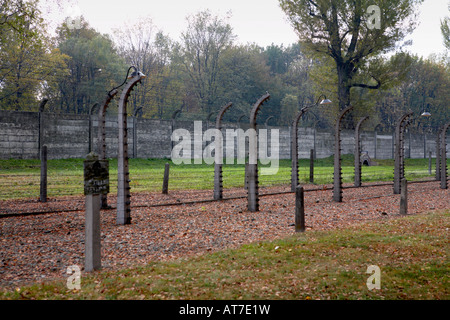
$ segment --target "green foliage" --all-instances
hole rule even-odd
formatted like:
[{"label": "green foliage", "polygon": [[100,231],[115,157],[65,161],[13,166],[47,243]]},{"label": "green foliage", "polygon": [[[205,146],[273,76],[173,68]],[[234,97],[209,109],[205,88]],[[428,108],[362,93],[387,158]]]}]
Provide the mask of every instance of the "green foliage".
[{"label": "green foliage", "polygon": [[221,59],[225,50],[230,47],[234,38],[231,27],[226,20],[213,15],[207,10],[198,13],[187,18],[188,26],[186,32],[182,33],[182,40],[177,51],[179,60],[184,68],[183,70],[186,74],[186,78],[189,82],[189,88],[197,99],[198,105],[194,107],[208,114],[214,110],[221,107],[216,105],[218,96],[219,85],[216,79],[221,68]]},{"label": "green foliage", "polygon": [[42,14],[38,8],[38,1],[22,1],[9,0],[2,1],[0,15],[0,109],[23,111],[29,111],[38,109],[38,98],[44,94],[45,87],[53,85],[58,78],[66,73],[65,61],[67,57],[51,47],[51,40],[44,31],[46,27]]},{"label": "green foliage", "polygon": [[[370,59],[394,49],[396,44],[414,29],[416,22],[414,18],[414,7],[423,0],[381,0],[376,2],[380,15],[381,23],[377,26],[371,26],[371,18],[367,9],[374,4],[372,0],[362,0],[358,1],[348,0],[331,1],[325,0],[280,0],[281,6],[293,26],[299,35],[301,41],[311,53],[316,54],[320,57],[327,56],[334,60],[338,78],[337,83],[337,91],[340,111],[351,103],[350,88],[379,89],[383,82],[381,78],[375,73],[371,72],[369,65]],[[362,77],[366,81],[360,82]]]},{"label": "green foliage", "polygon": [[403,80],[397,85],[393,87],[380,90],[376,98],[377,104],[377,114],[384,127],[392,129],[399,117],[410,110],[414,112],[416,119],[425,111],[431,112],[432,116],[428,118],[417,119],[413,124],[413,128],[421,130],[425,132],[431,129],[436,130],[444,121],[450,117],[450,110],[448,107],[448,100],[450,97],[450,79],[447,66],[444,61],[440,61],[436,59],[425,59],[416,57],[412,57],[411,63],[404,74]]},{"label": "green foliage", "polygon": [[281,119],[280,119],[283,124],[287,126],[291,125],[293,120],[296,116],[298,108],[298,99],[296,96],[287,94],[283,100],[281,102]]},{"label": "green foliage", "polygon": [[[434,115],[429,124],[436,128],[442,119],[448,118],[448,108],[445,103],[449,98],[449,62],[435,58],[423,61],[404,53],[395,54],[388,58],[384,54],[414,28],[414,7],[423,0],[376,1],[382,12],[382,25],[380,30],[369,30],[366,7],[373,3],[368,0],[353,1],[345,0],[334,1],[286,0],[279,1],[299,34],[301,42],[286,46],[271,45],[263,48],[255,44],[237,44],[228,16],[216,16],[207,10],[188,16],[188,26],[180,40],[176,41],[157,29],[150,18],[146,17],[117,29],[112,36],[100,34],[81,17],[78,26],[64,23],[57,28],[57,38],[51,39],[36,1],[5,0],[0,5],[0,110],[36,111],[43,96],[49,99],[46,110],[58,113],[86,113],[94,104],[103,102],[107,92],[123,82],[126,71],[132,64],[147,76],[133,91],[128,102],[128,110],[131,115],[142,106],[141,116],[148,118],[170,119],[174,112],[181,109],[180,120],[203,120],[229,102],[234,104],[223,120],[237,122],[243,114],[247,115],[255,102],[268,91],[271,97],[258,116],[258,124],[273,116],[271,124],[282,125],[301,107],[315,103],[318,97],[324,93],[334,104],[313,109],[302,120],[302,125],[323,128],[333,126],[343,102],[352,102],[355,108],[351,115],[355,118],[370,114],[373,127],[380,122],[388,129],[392,127],[401,112],[411,109],[417,113],[427,109]],[[116,107],[117,99],[109,105],[113,112]],[[297,98],[296,107],[292,102],[292,96]]]},{"label": "green foliage", "polygon": [[86,113],[94,103],[99,103],[103,101],[108,91],[123,81],[125,66],[121,58],[117,55],[112,40],[107,36],[100,34],[93,29],[89,27],[88,23],[81,19],[81,28],[78,29],[70,28],[64,23],[58,30],[58,47],[60,51],[70,57],[68,63],[69,74],[61,81],[59,81],[57,89],[60,94],[59,102],[54,100],[49,103],[51,108],[56,111],[56,106],[60,107],[60,111],[77,114]]}]

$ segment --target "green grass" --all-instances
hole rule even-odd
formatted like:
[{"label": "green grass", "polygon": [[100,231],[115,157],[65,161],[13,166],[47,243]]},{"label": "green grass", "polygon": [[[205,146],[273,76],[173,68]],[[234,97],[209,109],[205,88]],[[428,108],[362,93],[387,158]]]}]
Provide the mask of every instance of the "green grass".
[{"label": "green grass", "polygon": [[[214,166],[205,164],[199,165],[174,165],[170,160],[158,159],[130,159],[130,172],[132,192],[153,192],[161,190],[165,163],[171,163],[169,190],[199,189],[213,189]],[[26,198],[38,198],[40,182],[40,160],[0,160],[0,200]],[[48,160],[48,196],[53,197],[83,194],[83,159]],[[393,160],[379,161],[379,166],[362,167],[362,182],[387,181],[393,181]],[[291,174],[291,160],[280,160],[278,173],[276,175],[260,176],[260,186],[289,185]],[[225,164],[223,170],[223,188],[244,187],[244,165],[233,165]],[[314,184],[330,184],[333,180],[333,157],[315,160]],[[405,163],[406,169],[406,178],[411,181],[430,176],[428,174],[428,159],[407,159]],[[343,183],[349,183],[354,180],[353,155],[343,155],[342,160]],[[301,183],[309,183],[309,160],[302,158],[299,162],[299,177]],[[110,175],[111,193],[117,192],[117,159],[110,159]]]},{"label": "green grass", "polygon": [[[450,210],[445,212],[433,213],[362,224],[335,231],[312,231],[271,242],[261,242],[244,245],[239,248],[168,262],[156,262],[119,271],[101,271],[81,276],[81,290],[69,290],[66,286],[66,280],[36,284],[32,286],[0,291],[0,299],[197,299],[201,300],[276,299],[288,300],[297,299],[385,299],[394,300],[403,299],[414,300],[439,299],[446,300],[450,299],[448,247],[448,229],[450,225]],[[370,275],[366,273],[369,265],[377,265],[380,269],[381,289],[369,290],[366,283]]]}]

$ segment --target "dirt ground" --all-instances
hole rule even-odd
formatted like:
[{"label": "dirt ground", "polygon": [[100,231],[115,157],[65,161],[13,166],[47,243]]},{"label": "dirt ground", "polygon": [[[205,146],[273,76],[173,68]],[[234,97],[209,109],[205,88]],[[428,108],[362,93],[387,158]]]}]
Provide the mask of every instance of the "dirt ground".
[{"label": "dirt ground", "polygon": [[[153,261],[176,259],[238,246],[247,243],[277,239],[294,234],[295,194],[289,192],[286,186],[260,189],[260,212],[252,213],[247,210],[246,190],[240,189],[225,190],[224,197],[234,199],[212,202],[212,191],[169,191],[168,195],[153,193],[132,194],[132,224],[121,227],[116,224],[115,195],[108,196],[108,204],[114,208],[101,212],[102,269],[117,269]],[[67,267],[76,265],[84,270],[84,197],[63,197],[40,203],[36,199],[0,201],[0,243],[0,288],[17,287],[26,284],[54,279],[67,279]],[[365,221],[380,221],[399,217],[400,195],[393,195],[392,185],[382,185],[374,187],[344,189],[342,203],[332,202],[332,191],[325,186],[309,186],[305,187],[305,209],[307,230],[324,230],[343,227]],[[441,190],[438,182],[408,184],[408,214],[419,214],[450,209],[450,190]],[[4,217],[5,215],[25,212],[48,212],[44,214],[24,216],[20,215]],[[201,200],[205,202],[187,203]]]}]

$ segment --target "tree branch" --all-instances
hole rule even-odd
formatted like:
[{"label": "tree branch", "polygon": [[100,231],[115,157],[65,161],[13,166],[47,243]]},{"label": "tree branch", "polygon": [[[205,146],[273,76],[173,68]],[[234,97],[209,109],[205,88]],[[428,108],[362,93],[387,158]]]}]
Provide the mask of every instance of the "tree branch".
[{"label": "tree branch", "polygon": [[351,87],[357,87],[364,88],[368,89],[375,90],[380,88],[382,84],[381,81],[376,78],[372,75],[370,76],[378,83],[375,85],[370,85],[358,83],[352,84],[351,83]]}]

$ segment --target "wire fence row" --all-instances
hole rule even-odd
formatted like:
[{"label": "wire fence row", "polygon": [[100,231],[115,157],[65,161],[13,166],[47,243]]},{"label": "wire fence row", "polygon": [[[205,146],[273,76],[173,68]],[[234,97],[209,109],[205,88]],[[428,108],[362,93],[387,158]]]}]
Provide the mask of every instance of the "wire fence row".
[{"label": "wire fence row", "polygon": [[[15,173],[5,173],[5,170],[0,171],[0,183],[1,189],[0,200],[31,198],[39,197],[40,191],[40,168],[15,168]],[[175,190],[194,189],[214,189],[214,166],[210,165],[189,166],[177,166],[172,164],[170,169],[169,182],[169,189]],[[74,170],[63,170],[49,166],[47,186],[49,197],[70,196],[83,194],[83,186],[84,180],[82,167]],[[142,168],[130,166],[130,175],[132,192],[156,192],[161,191],[164,174],[164,166],[148,168]],[[314,168],[313,179],[311,180],[309,167],[299,166],[299,183],[304,184],[310,184],[325,185],[333,183],[333,168],[315,164]],[[361,172],[361,179],[363,183],[382,181],[390,181],[394,179],[393,166],[363,166]],[[224,165],[223,170],[223,188],[245,188],[245,165],[234,166]],[[291,181],[291,167],[285,161],[278,169],[277,173],[273,175],[259,175],[259,183],[261,187],[289,185]],[[405,166],[405,178],[411,181],[435,177],[435,169],[424,165]],[[353,181],[355,175],[354,168],[350,166],[342,166],[343,183],[349,183]],[[117,185],[117,169],[110,169],[110,186],[111,192],[115,192]],[[20,173],[21,169],[25,173]]]}]

